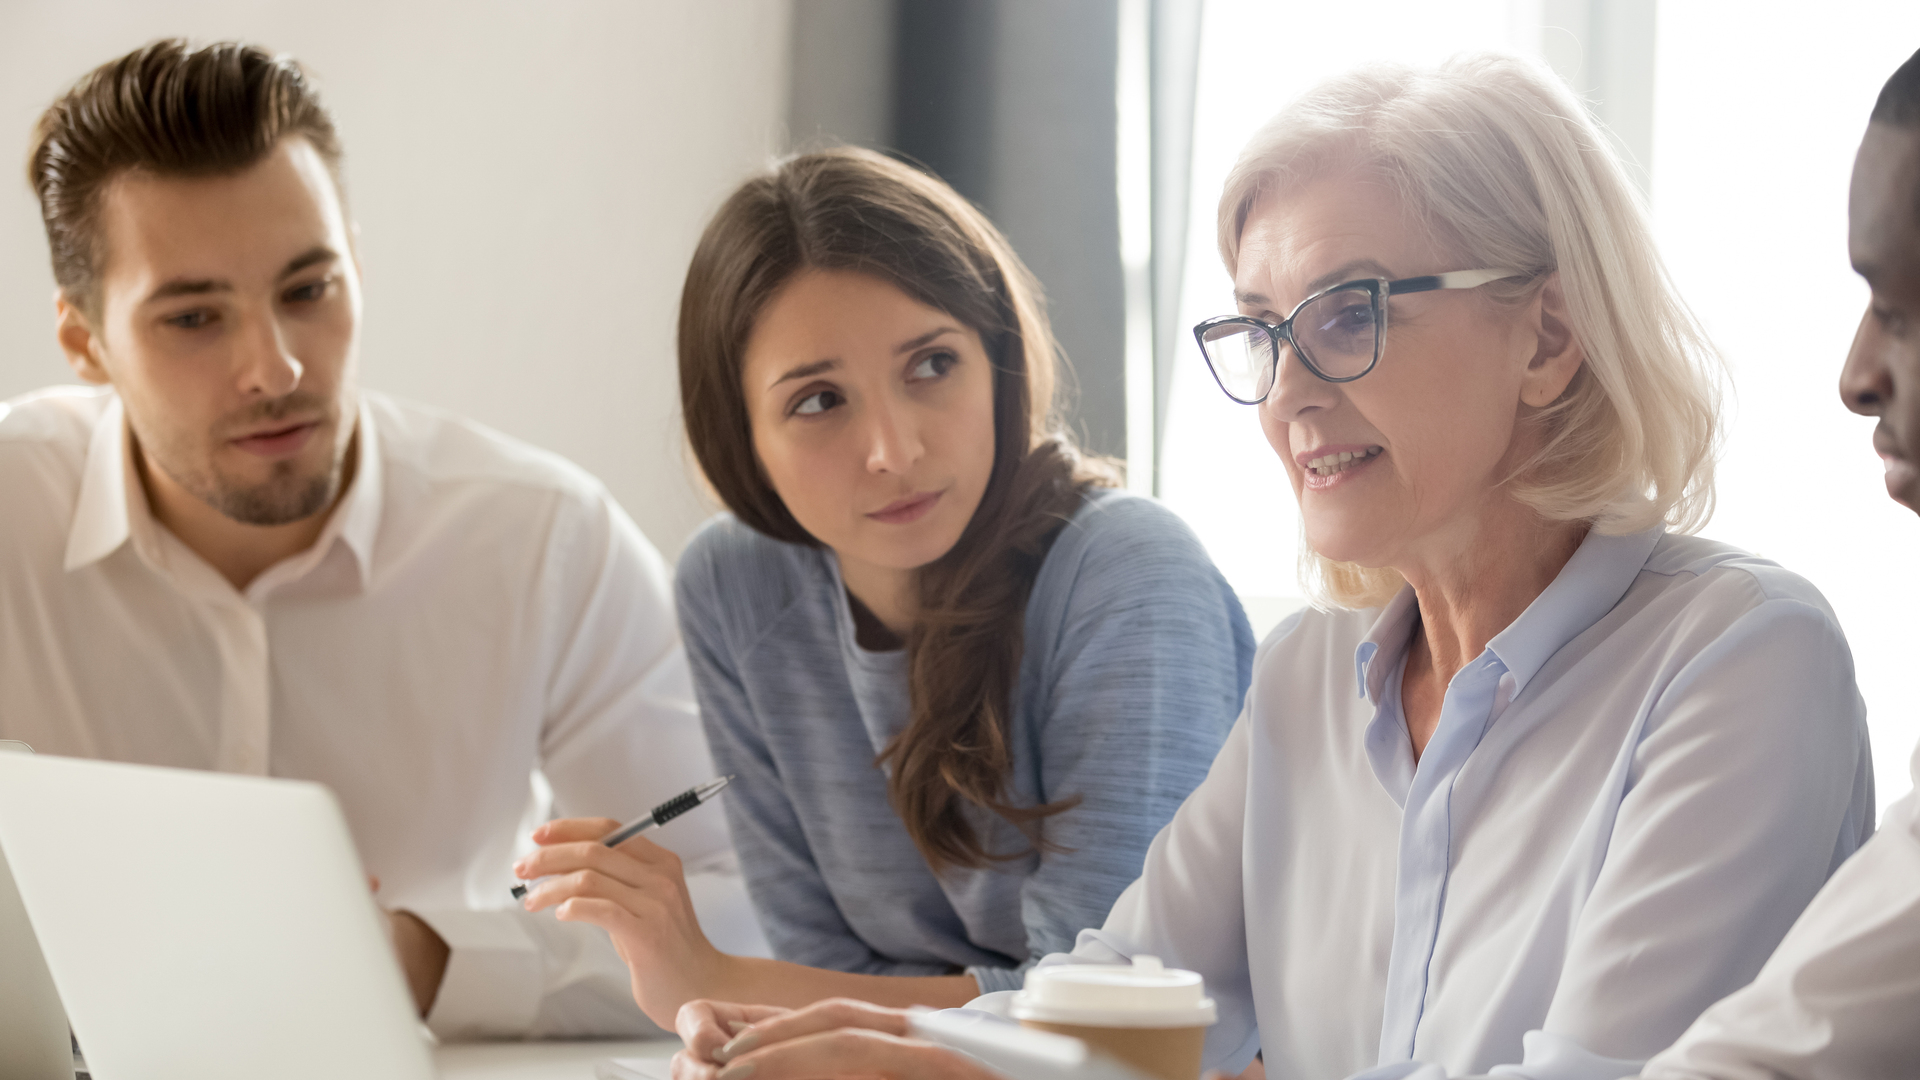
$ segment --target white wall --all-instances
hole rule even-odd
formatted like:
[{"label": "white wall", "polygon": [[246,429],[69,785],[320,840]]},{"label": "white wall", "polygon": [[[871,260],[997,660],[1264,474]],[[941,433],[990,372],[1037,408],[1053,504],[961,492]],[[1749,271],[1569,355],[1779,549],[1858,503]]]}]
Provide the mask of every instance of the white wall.
[{"label": "white wall", "polygon": [[296,55],[317,75],[341,131],[366,277],[364,384],[463,414],[568,456],[599,476],[670,558],[710,509],[697,493],[680,436],[673,350],[674,315],[684,268],[704,221],[736,181],[765,162],[784,140],[790,0],[568,0],[546,3],[470,0],[458,4],[359,0],[274,4],[235,0],[5,0],[0,5],[0,300],[0,399],[71,377],[52,340],[51,274],[35,203],[20,170],[32,122],[51,99],[83,72],[155,37],[241,38]]}]

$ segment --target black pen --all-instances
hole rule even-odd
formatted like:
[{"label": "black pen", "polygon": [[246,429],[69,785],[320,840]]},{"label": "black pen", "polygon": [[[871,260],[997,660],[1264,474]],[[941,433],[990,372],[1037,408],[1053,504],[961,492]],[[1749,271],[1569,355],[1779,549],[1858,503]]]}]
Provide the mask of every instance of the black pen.
[{"label": "black pen", "polygon": [[[600,841],[605,847],[615,847],[633,837],[659,826],[708,801],[725,789],[735,776],[729,775],[699,785],[655,807],[649,814],[610,833]],[[510,891],[515,899],[523,899],[528,891],[527,884],[515,884]]]}]

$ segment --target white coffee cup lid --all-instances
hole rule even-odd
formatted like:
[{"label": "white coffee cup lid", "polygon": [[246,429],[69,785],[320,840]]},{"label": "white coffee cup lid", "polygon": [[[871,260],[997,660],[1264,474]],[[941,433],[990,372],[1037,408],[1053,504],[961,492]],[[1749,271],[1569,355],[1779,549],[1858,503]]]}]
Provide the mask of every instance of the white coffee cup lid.
[{"label": "white coffee cup lid", "polygon": [[1194,972],[1165,968],[1156,956],[1135,956],[1132,965],[1064,965],[1032,968],[1027,972],[1023,990],[1015,995],[1010,1011],[1013,1019],[1088,1026],[1161,1028],[1207,1026],[1217,1021],[1215,1002],[1205,996],[1203,977]]}]

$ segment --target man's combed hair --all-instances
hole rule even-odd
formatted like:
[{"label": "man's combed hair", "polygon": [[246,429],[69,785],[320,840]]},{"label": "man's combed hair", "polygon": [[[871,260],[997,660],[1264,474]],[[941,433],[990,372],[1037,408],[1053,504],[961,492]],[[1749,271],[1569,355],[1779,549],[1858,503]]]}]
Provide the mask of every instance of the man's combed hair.
[{"label": "man's combed hair", "polygon": [[196,47],[181,39],[162,39],[89,72],[48,108],[37,124],[28,163],[28,178],[39,200],[48,237],[55,281],[67,296],[96,315],[97,278],[106,257],[97,221],[102,192],[113,179],[131,171],[163,176],[206,176],[238,172],[264,159],[285,136],[303,135],[325,161],[339,190],[340,150],[334,126],[314,87],[297,62],[248,44],[225,42]]},{"label": "man's combed hair", "polygon": [[1902,127],[1920,127],[1920,51],[1916,51],[1888,80],[1878,97],[1870,118],[1871,122],[1885,123]]}]

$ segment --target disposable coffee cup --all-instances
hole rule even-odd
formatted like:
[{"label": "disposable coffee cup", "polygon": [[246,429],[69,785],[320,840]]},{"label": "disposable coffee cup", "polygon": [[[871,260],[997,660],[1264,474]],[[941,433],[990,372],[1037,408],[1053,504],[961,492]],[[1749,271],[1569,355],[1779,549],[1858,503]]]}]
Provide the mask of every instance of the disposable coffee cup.
[{"label": "disposable coffee cup", "polygon": [[1070,965],[1030,968],[1009,1012],[1024,1027],[1080,1038],[1092,1048],[1158,1080],[1198,1080],[1206,1030],[1218,1019],[1214,1001],[1206,997],[1203,978],[1195,972],[1165,968],[1156,956],[1136,956],[1131,965]]}]

